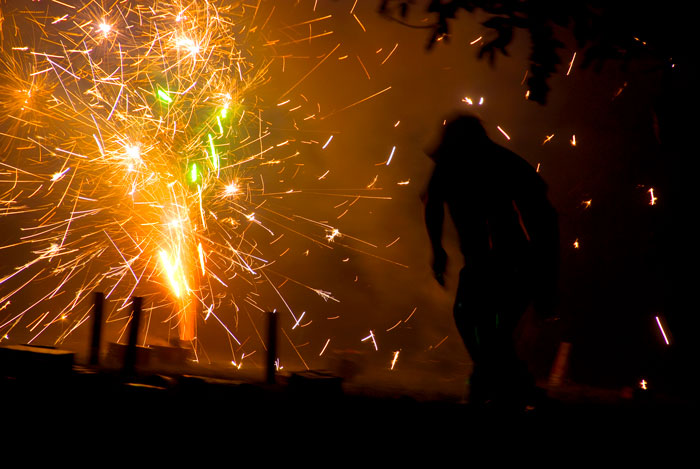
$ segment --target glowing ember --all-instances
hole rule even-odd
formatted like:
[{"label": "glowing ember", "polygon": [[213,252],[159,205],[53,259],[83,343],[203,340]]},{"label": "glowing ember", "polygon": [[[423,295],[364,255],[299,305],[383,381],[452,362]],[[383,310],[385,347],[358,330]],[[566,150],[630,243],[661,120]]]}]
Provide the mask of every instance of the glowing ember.
[{"label": "glowing ember", "polygon": [[659,198],[655,196],[654,190],[655,189],[651,188],[647,191],[650,195],[650,205],[655,205],[658,199]]},{"label": "glowing ember", "polygon": [[326,238],[328,241],[329,242],[333,242],[335,238],[340,236],[341,234],[339,230],[334,228],[327,233]]},{"label": "glowing ember", "polygon": [[110,33],[112,29],[111,25],[110,25],[105,22],[101,22],[98,27],[101,32],[106,36]]},{"label": "glowing ember", "polygon": [[240,193],[241,190],[238,184],[234,182],[231,183],[225,186],[224,191],[224,195],[229,197],[234,196]]}]

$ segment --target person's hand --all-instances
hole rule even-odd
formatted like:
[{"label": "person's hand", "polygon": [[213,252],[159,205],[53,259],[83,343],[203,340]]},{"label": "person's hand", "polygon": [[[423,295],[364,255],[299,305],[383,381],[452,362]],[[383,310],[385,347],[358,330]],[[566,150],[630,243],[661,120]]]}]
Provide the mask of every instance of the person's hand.
[{"label": "person's hand", "polygon": [[434,252],[432,269],[435,278],[440,285],[443,286],[445,285],[445,278],[444,276],[446,268],[447,259],[447,255],[444,249],[439,249]]}]

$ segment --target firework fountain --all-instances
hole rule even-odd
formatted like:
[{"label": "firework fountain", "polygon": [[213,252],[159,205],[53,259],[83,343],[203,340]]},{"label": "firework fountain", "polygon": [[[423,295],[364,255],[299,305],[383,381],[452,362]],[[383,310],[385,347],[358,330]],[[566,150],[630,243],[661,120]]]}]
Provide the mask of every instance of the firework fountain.
[{"label": "firework fountain", "polygon": [[[3,217],[19,229],[17,238],[3,241],[2,251],[17,252],[27,261],[10,271],[2,269],[0,335],[18,334],[30,343],[49,333],[60,344],[90,317],[90,293],[100,291],[118,305],[108,321],[122,321],[121,335],[128,324],[130,298],[137,293],[146,297],[150,315],[169,325],[170,332],[196,351],[198,321],[212,321],[225,329],[233,348],[246,340],[237,333],[241,303],[262,313],[272,302],[260,303],[261,294],[274,298],[297,326],[302,320],[278,289],[281,283],[292,282],[330,301],[337,301],[330,292],[307,285],[276,269],[274,255],[264,249],[288,234],[321,246],[352,239],[327,223],[290,211],[284,200],[302,192],[284,183],[295,178],[308,147],[326,148],[333,136],[316,139],[294,135],[315,114],[304,109],[313,105],[286,93],[265,94],[272,80],[270,66],[287,58],[281,50],[329,33],[314,33],[310,25],[328,18],[315,18],[271,32],[269,25],[274,9],[238,2],[86,2],[78,6],[56,1],[13,8],[3,6],[0,104],[3,110],[0,120],[0,196]],[[367,193],[335,194],[350,201],[368,197]],[[33,299],[26,305],[9,307],[22,294]],[[232,317],[222,317],[220,306],[231,306]],[[42,304],[61,304],[42,314]],[[322,64],[336,48],[316,63]]]}]

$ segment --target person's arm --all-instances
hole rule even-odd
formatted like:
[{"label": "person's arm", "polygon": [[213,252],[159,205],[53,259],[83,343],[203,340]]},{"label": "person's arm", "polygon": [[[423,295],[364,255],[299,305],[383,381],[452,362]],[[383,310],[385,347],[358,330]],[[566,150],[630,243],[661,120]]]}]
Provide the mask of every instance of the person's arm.
[{"label": "person's arm", "polygon": [[445,285],[444,274],[446,269],[447,255],[442,245],[442,237],[444,218],[444,198],[441,185],[439,170],[436,168],[429,183],[426,196],[425,209],[425,222],[433,253],[433,258],[432,267],[435,278],[441,285]]}]

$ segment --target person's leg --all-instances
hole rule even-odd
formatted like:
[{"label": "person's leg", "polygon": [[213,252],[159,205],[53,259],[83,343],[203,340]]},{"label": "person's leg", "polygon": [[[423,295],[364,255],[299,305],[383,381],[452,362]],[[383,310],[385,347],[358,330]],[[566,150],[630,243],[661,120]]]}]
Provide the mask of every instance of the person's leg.
[{"label": "person's leg", "polygon": [[524,402],[534,391],[534,381],[525,364],[517,356],[513,336],[517,325],[529,304],[529,293],[526,285],[514,282],[510,276],[493,272],[482,272],[481,275],[462,269],[454,309],[455,323],[474,364],[473,372],[470,378],[469,401],[475,403],[498,401],[507,404]]},{"label": "person's leg", "polygon": [[457,328],[473,363],[473,370],[469,380],[469,402],[478,404],[490,401],[493,397],[495,389],[495,379],[491,358],[492,327],[488,318],[489,306],[489,298],[482,281],[475,276],[473,272],[463,269],[460,273],[460,279],[454,306],[454,317]]},{"label": "person's leg", "polygon": [[526,365],[518,356],[516,351],[514,333],[530,302],[530,295],[526,284],[515,281],[513,277],[504,276],[499,284],[500,294],[494,295],[493,310],[493,328],[490,332],[491,336],[488,352],[483,351],[490,356],[489,364],[494,371],[498,398],[508,403],[519,405],[527,401],[534,391],[535,382]]}]

